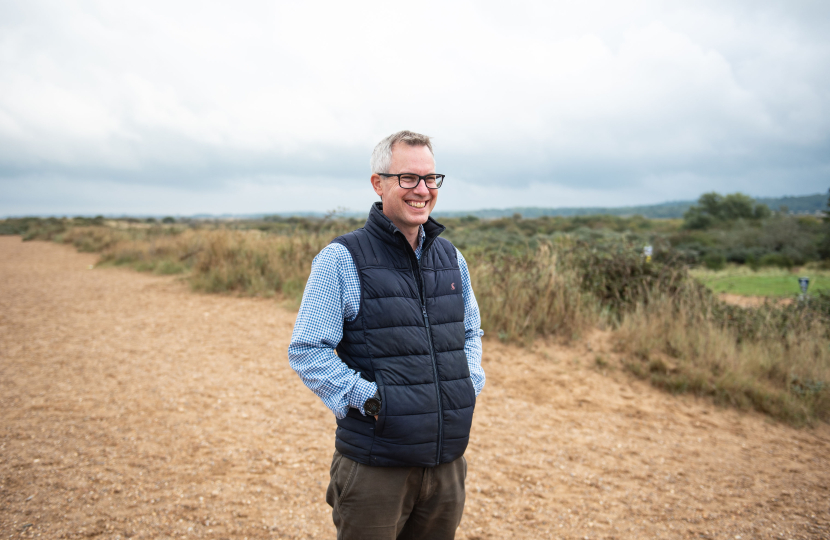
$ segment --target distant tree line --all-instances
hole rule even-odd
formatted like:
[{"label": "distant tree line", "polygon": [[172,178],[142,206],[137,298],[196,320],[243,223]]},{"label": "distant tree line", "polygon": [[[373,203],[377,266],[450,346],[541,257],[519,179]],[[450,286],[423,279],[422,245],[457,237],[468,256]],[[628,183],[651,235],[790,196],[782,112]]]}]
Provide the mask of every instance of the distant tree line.
[{"label": "distant tree line", "polygon": [[742,193],[736,193],[723,196],[715,192],[710,192],[700,196],[698,204],[690,207],[684,214],[684,229],[705,229],[728,222],[742,219],[759,221],[769,217],[773,214],[766,204],[756,204],[752,198]]},{"label": "distant tree line", "polygon": [[[819,260],[830,261],[830,218],[828,213],[821,219],[813,215],[789,215],[787,207],[781,207],[778,212],[772,212],[767,205],[758,203],[749,196],[739,193],[723,195],[713,192],[702,194],[695,205],[685,213],[681,231],[669,236],[672,246],[692,264],[703,264],[712,269],[722,268],[726,263],[746,264],[754,268],[762,266],[792,267]],[[826,205],[830,213],[830,197]]]}]

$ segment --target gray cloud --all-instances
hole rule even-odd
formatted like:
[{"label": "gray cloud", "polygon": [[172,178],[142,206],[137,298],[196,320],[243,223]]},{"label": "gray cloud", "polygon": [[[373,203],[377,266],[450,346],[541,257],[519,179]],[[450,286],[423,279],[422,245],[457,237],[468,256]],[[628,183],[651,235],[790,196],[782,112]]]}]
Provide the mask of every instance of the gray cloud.
[{"label": "gray cloud", "polygon": [[0,213],[59,212],[68,207],[107,211],[153,211],[175,205],[153,199],[184,200],[197,211],[246,212],[270,203],[274,210],[309,210],[343,201],[362,205],[367,199],[368,155],[377,139],[404,127],[434,135],[439,168],[465,189],[442,194],[443,209],[509,204],[631,204],[692,197],[707,189],[742,190],[757,195],[825,191],[830,180],[830,5],[825,2],[709,2],[680,5],[631,0],[624,2],[421,3],[414,5],[320,3],[282,4],[251,1],[229,7],[199,3],[19,2],[0,5],[0,184],[5,192]]}]

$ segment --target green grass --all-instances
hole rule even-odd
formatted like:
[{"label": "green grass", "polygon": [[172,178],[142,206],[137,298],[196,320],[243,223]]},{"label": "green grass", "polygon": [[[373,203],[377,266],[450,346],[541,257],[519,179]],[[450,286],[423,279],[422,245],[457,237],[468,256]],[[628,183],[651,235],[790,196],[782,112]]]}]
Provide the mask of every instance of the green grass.
[{"label": "green grass", "polygon": [[695,270],[691,273],[707,287],[716,293],[728,293],[746,296],[790,297],[801,292],[798,281],[798,277],[810,277],[810,282],[808,292],[814,293],[820,290],[830,290],[830,272],[825,270],[803,269],[796,272],[780,269],[763,269],[755,272],[745,267],[731,267],[720,271],[700,270]]}]

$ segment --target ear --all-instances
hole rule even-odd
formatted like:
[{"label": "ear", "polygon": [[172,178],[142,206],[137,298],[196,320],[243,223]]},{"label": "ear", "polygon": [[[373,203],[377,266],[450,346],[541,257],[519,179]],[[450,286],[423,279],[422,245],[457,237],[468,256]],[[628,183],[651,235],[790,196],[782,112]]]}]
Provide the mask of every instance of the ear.
[{"label": "ear", "polygon": [[372,174],[370,180],[373,188],[376,194],[382,198],[383,192],[383,178],[376,174]]}]

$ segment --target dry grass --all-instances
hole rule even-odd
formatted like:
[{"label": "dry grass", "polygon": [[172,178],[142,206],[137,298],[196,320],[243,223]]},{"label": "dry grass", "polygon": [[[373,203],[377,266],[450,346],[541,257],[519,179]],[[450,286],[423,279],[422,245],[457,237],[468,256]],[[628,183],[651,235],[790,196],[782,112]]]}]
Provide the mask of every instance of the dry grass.
[{"label": "dry grass", "polygon": [[[741,408],[751,408],[796,425],[808,424],[817,419],[830,421],[830,344],[821,321],[817,319],[788,330],[782,335],[774,317],[769,317],[754,339],[742,338],[740,326],[731,326],[715,313],[703,311],[699,303],[673,298],[664,298],[625,316],[617,331],[619,349],[631,355],[625,367],[642,378],[649,379],[654,385],[676,393],[690,392],[713,397],[716,402]],[[748,308],[750,316],[760,309],[769,310],[782,309],[770,305],[759,308]]]},{"label": "dry grass", "polygon": [[[564,240],[556,244],[542,243],[535,249],[495,250],[487,243],[465,249],[485,332],[506,341],[529,343],[538,335],[570,339],[599,324],[617,328],[618,350],[626,354],[628,370],[666,390],[712,396],[716,401],[742,408],[753,408],[795,425],[830,419],[830,297],[815,306],[778,306],[770,304],[750,309],[727,306],[689,278],[684,266],[673,260],[648,264],[628,246],[601,249]],[[61,227],[51,226],[42,233],[32,232],[29,238],[51,239],[76,246],[80,251],[101,252],[101,264],[125,265],[160,274],[182,274],[195,290],[283,298],[291,307],[299,304],[313,257],[334,237],[345,232],[346,224],[334,223],[284,235],[251,230],[208,229],[172,227],[117,228],[101,226]]]},{"label": "dry grass", "polygon": [[280,296],[296,305],[302,295],[312,259],[333,237],[329,234],[306,234],[289,236],[269,235],[256,230],[196,229],[177,230],[171,229],[134,229],[128,230],[100,227],[75,227],[57,237],[58,241],[75,245],[81,251],[101,253],[101,264],[128,265],[140,271],[149,271],[159,274],[175,274],[184,273],[194,290],[214,293],[232,292],[255,296]]},{"label": "dry grass", "polygon": [[313,259],[320,250],[332,240],[328,237],[315,234],[288,236],[266,235],[257,231],[220,231],[203,234],[200,249],[196,257],[191,282],[195,289],[210,292],[239,291],[251,295],[269,295],[278,293],[296,301],[301,298]]},{"label": "dry grass", "polygon": [[531,341],[534,337],[555,335],[567,338],[577,336],[597,320],[598,304],[594,299],[581,293],[579,286],[579,275],[570,258],[566,253],[548,244],[543,244],[534,252],[527,252],[516,255],[493,253],[467,257],[475,292],[482,316],[482,326],[486,331],[495,332],[502,341],[513,340]]}]

